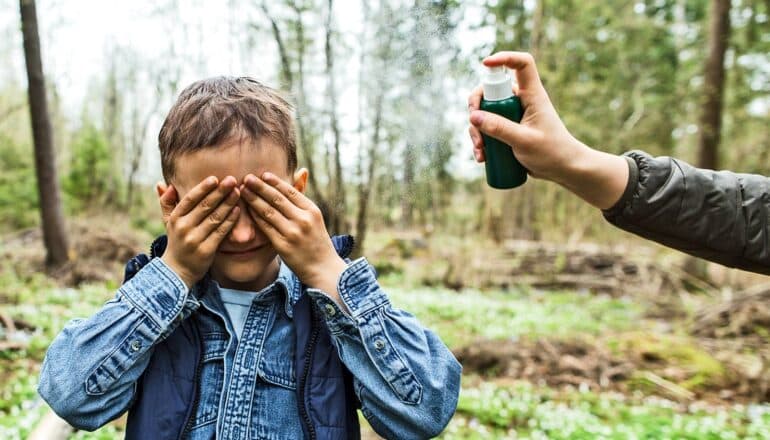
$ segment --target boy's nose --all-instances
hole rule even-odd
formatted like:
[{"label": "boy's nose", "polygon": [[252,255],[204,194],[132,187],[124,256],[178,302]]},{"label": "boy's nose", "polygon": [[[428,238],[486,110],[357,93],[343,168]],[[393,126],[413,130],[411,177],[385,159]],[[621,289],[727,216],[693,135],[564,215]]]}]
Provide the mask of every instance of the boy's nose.
[{"label": "boy's nose", "polygon": [[243,202],[239,202],[240,212],[237,222],[228,235],[227,240],[232,243],[238,243],[238,244],[251,242],[257,237],[257,229],[256,225],[252,219],[247,207]]}]

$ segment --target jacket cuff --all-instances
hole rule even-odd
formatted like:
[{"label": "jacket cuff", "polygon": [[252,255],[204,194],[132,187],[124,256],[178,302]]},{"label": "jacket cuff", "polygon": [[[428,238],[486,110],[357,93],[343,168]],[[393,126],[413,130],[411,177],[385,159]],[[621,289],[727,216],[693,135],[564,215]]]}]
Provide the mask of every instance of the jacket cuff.
[{"label": "jacket cuff", "polygon": [[603,211],[604,217],[611,218],[620,215],[624,209],[632,200],[637,188],[639,181],[639,166],[636,161],[635,150],[624,154],[623,156],[628,164],[629,170],[629,175],[626,187],[620,199],[611,207]]},{"label": "jacket cuff", "polygon": [[350,329],[365,321],[363,316],[375,309],[389,304],[389,300],[377,283],[375,271],[363,256],[348,265],[341,275],[337,286],[340,297],[350,314],[348,314],[323,292],[317,289],[307,289],[308,293],[315,301],[325,316],[327,325],[332,333],[343,331],[346,327]]},{"label": "jacket cuff", "polygon": [[186,302],[189,290],[183,281],[159,258],[153,258],[136,276],[120,287],[119,292],[139,310],[161,328],[166,328],[180,313]]}]

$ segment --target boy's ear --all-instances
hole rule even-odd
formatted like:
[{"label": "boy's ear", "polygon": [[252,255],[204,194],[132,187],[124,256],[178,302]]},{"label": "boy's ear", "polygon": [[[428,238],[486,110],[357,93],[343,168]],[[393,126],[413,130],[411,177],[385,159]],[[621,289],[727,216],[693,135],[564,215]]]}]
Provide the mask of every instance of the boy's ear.
[{"label": "boy's ear", "polygon": [[168,189],[168,185],[164,182],[159,181],[156,185],[156,191],[159,198],[163,196],[163,195]]},{"label": "boy's ear", "polygon": [[304,193],[306,189],[309,172],[306,168],[301,168],[296,171],[293,176],[294,180],[293,187],[299,191],[299,192]]}]

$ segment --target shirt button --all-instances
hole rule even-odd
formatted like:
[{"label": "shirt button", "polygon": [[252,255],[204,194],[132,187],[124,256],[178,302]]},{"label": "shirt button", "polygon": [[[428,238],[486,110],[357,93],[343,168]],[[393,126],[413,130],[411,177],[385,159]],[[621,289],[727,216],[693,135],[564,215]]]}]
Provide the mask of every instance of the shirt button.
[{"label": "shirt button", "polygon": [[326,304],[325,307],[325,312],[328,317],[332,317],[336,315],[336,311],[333,305],[330,304]]},{"label": "shirt button", "polygon": [[374,343],[374,348],[375,346],[376,350],[381,351],[385,346],[385,342],[381,339],[377,339]]},{"label": "shirt button", "polygon": [[135,352],[139,350],[141,348],[141,344],[139,340],[135,340],[130,343],[130,347],[131,351]]}]

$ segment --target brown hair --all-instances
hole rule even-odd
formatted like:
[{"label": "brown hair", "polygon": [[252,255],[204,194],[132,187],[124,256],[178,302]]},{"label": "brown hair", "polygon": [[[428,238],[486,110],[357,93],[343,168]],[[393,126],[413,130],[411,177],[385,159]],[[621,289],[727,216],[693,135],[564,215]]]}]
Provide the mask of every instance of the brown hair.
[{"label": "brown hair", "polygon": [[175,172],[174,161],[179,155],[207,147],[212,147],[238,136],[246,136],[255,142],[265,135],[286,149],[288,159],[287,170],[292,173],[297,167],[296,138],[293,119],[293,108],[277,91],[249,77],[214,77],[194,82],[182,91],[166,117],[158,137],[163,175],[167,182],[174,177]]}]

